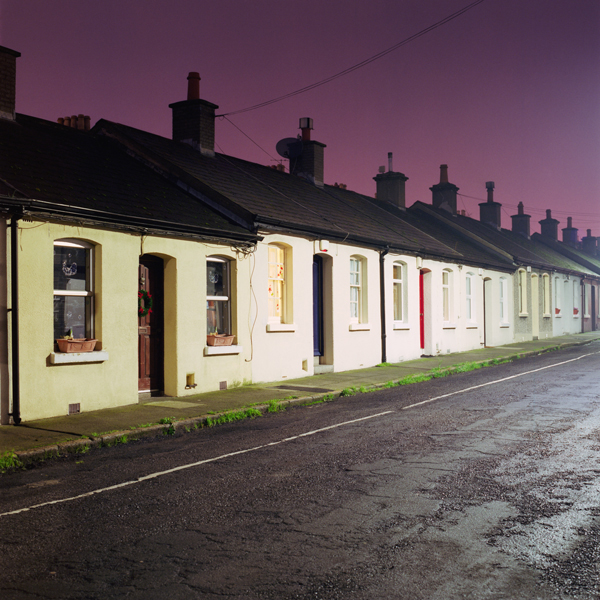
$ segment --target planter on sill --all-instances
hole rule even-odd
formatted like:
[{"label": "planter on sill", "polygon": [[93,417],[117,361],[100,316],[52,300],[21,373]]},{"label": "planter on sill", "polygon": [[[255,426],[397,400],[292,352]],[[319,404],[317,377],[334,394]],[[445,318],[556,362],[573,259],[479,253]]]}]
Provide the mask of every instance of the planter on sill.
[{"label": "planter on sill", "polygon": [[56,339],[60,352],[69,353],[74,353],[91,352],[94,350],[97,340],[95,339],[87,339]]},{"label": "planter on sill", "polygon": [[211,334],[207,336],[207,346],[229,346],[233,344],[234,337],[233,335],[219,334]]}]

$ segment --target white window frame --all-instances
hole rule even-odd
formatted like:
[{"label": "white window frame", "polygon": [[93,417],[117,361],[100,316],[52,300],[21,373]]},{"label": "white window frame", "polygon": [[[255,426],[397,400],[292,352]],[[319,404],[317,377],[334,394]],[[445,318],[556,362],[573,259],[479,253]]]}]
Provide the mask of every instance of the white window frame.
[{"label": "white window frame", "polygon": [[[74,239],[58,239],[53,242],[53,251],[55,247],[63,247],[89,250],[89,264],[86,265],[86,290],[53,290],[53,297],[83,297],[87,298],[85,332],[85,337],[92,339],[95,337],[95,325],[94,314],[95,308],[94,295],[94,245],[82,240]],[[53,335],[54,333],[54,324],[53,326]]]},{"label": "white window frame", "polygon": [[581,310],[580,303],[581,285],[579,281],[575,280],[573,282],[573,318],[580,318],[580,308]]},{"label": "white window frame", "polygon": [[518,281],[519,303],[519,316],[528,316],[528,311],[527,280],[527,273],[525,269],[520,269],[518,272]]},{"label": "white window frame", "polygon": [[226,265],[226,273],[227,281],[225,286],[224,286],[227,291],[227,296],[211,296],[207,294],[206,298],[207,300],[207,334],[209,335],[215,332],[209,330],[208,321],[208,313],[209,307],[208,305],[209,301],[226,303],[226,307],[228,327],[228,331],[221,332],[226,335],[233,335],[232,311],[231,306],[231,260],[226,258],[215,256],[210,256],[206,258],[207,268],[209,262],[221,263]]},{"label": "white window frame", "polygon": [[400,261],[394,261],[392,267],[393,299],[394,323],[401,324],[408,322],[407,314],[406,299],[406,264]]},{"label": "white window frame", "polygon": [[[282,246],[278,244],[268,244],[268,271],[267,275],[268,281],[268,323],[273,324],[277,324],[286,323],[288,311],[286,298],[288,269],[286,257],[286,249]],[[279,300],[279,306],[278,310],[273,311],[273,302]],[[275,253],[275,260],[272,259]]]},{"label": "white window frame", "polygon": [[543,305],[543,317],[547,318],[551,317],[551,303],[550,282],[550,278],[549,274],[545,273],[542,276],[542,283]]},{"label": "white window frame", "polygon": [[362,321],[361,316],[363,305],[362,299],[363,279],[363,263],[360,257],[356,256],[352,256],[349,263],[350,269],[350,323],[359,323]]},{"label": "white window frame", "polygon": [[466,310],[466,314],[467,320],[471,323],[476,322],[476,315],[474,297],[474,288],[475,274],[471,272],[467,272],[465,279],[465,288]]},{"label": "white window frame", "polygon": [[442,318],[444,323],[447,324],[452,322],[453,312],[452,294],[453,290],[453,272],[450,268],[442,270]]},{"label": "white window frame", "polygon": [[562,309],[562,287],[560,284],[560,278],[555,276],[554,281],[554,314],[555,318],[560,318],[562,317],[561,313]]},{"label": "white window frame", "polygon": [[500,324],[505,326],[508,322],[508,307],[507,303],[508,299],[508,291],[507,280],[504,276],[499,279],[499,308]]}]

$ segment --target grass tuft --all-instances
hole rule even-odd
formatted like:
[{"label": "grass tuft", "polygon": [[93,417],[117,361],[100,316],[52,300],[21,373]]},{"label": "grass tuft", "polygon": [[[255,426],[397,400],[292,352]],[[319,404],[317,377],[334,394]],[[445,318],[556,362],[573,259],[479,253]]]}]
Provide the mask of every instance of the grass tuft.
[{"label": "grass tuft", "polygon": [[4,473],[11,469],[21,468],[24,466],[14,451],[7,451],[0,455],[0,473]]}]

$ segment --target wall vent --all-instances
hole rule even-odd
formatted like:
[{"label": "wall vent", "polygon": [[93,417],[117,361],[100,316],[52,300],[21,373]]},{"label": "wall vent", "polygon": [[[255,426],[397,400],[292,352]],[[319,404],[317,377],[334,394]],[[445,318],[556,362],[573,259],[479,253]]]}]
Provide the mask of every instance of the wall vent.
[{"label": "wall vent", "polygon": [[227,381],[221,381],[219,384],[219,389],[222,390],[227,390]]},{"label": "wall vent", "polygon": [[68,415],[79,414],[80,412],[80,403],[75,403],[73,404],[69,404],[68,407]]}]

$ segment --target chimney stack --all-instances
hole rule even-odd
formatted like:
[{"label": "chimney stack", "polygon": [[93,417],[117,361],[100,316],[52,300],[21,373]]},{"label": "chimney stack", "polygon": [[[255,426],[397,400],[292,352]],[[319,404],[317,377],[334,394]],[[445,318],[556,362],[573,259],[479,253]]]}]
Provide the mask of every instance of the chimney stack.
[{"label": "chimney stack", "polygon": [[0,45],[0,119],[15,120],[16,90],[16,59],[22,55],[20,53]]},{"label": "chimney stack", "polygon": [[491,181],[486,182],[487,196],[487,202],[479,204],[480,210],[480,221],[491,226],[497,230],[501,230],[501,204],[493,200],[493,195],[495,184]]},{"label": "chimney stack", "polygon": [[541,235],[549,237],[555,241],[558,241],[558,225],[559,221],[552,218],[550,209],[546,209],[546,218],[538,222],[540,223],[541,229]]},{"label": "chimney stack", "polygon": [[518,215],[511,215],[512,223],[512,232],[522,235],[528,239],[530,238],[530,215],[524,214],[524,206],[522,202],[519,202],[518,207]]},{"label": "chimney stack", "polygon": [[324,183],[324,149],[326,145],[316,141],[311,140],[311,136],[310,132],[313,128],[313,120],[310,118],[301,118],[299,122],[299,126],[303,143],[302,152],[299,157],[290,161],[290,173],[300,176],[312,182],[319,187],[323,187]]},{"label": "chimney stack", "polygon": [[61,117],[57,119],[58,123],[65,126],[78,129],[84,131],[90,131],[91,121],[90,116],[79,114],[80,115],[67,116],[63,118]]},{"label": "chimney stack", "polygon": [[563,237],[563,242],[571,246],[576,248],[578,245],[578,229],[572,227],[572,217],[568,217],[567,222],[567,227],[562,229]]},{"label": "chimney stack", "polygon": [[172,109],[173,121],[173,140],[189,144],[193,147],[199,149],[202,154],[209,156],[214,156],[215,129],[215,112],[218,106],[199,98],[199,89],[200,77],[197,72],[190,72],[188,76],[188,89],[187,100],[174,103],[168,106]]},{"label": "chimney stack", "polygon": [[443,163],[440,167],[440,182],[429,189],[432,191],[432,204],[434,208],[440,208],[449,212],[453,215],[456,215],[457,207],[457,193],[459,188],[448,181],[448,165]]},{"label": "chimney stack", "polygon": [[596,257],[598,254],[598,238],[592,237],[591,233],[591,229],[587,229],[587,233],[586,237],[583,237],[581,241],[582,243],[582,250],[586,253],[592,256]]},{"label": "chimney stack", "polygon": [[[376,183],[376,198],[380,200],[386,201],[402,209],[405,209],[405,182],[409,179],[402,173],[393,171],[392,168],[393,155],[390,151],[388,154],[388,173],[380,172],[373,178]],[[384,167],[379,171],[384,171]]]}]

